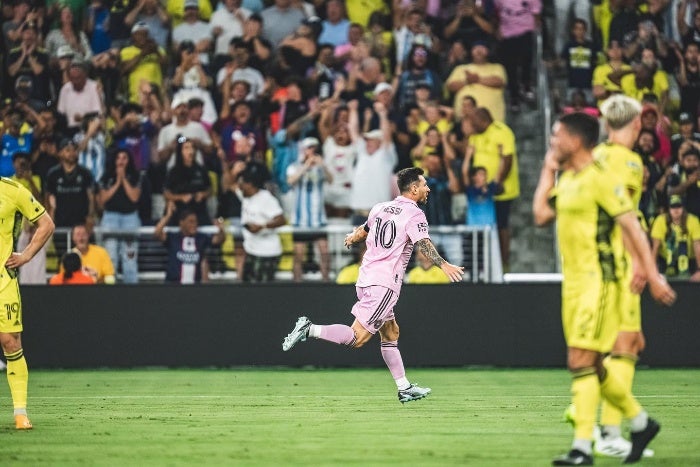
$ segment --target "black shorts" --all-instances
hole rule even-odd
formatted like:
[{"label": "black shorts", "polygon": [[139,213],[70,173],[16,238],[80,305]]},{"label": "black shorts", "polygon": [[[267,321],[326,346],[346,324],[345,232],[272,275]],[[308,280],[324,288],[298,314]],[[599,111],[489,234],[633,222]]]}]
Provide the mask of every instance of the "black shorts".
[{"label": "black shorts", "polygon": [[512,200],[507,200],[505,201],[495,201],[496,220],[498,229],[506,229],[509,227],[510,207],[511,209]]},{"label": "black shorts", "polygon": [[317,240],[326,239],[328,234],[323,233],[293,233],[293,242],[312,242]]}]

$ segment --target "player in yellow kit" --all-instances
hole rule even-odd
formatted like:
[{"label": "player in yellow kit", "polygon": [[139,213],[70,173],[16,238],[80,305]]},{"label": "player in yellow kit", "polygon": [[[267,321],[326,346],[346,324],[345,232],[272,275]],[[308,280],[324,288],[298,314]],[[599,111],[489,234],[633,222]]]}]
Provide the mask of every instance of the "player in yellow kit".
[{"label": "player in yellow kit", "polygon": [[[598,121],[580,112],[561,117],[554,126],[548,152],[533,201],[533,211],[537,225],[544,225],[556,219],[563,274],[562,295],[562,322],[568,350],[568,366],[572,376],[572,401],[576,408],[574,440],[570,452],[553,460],[554,465],[592,465],[592,441],[597,409],[601,397],[617,407],[629,419],[632,433],[632,448],[624,462],[631,463],[639,461],[643,451],[660,429],[659,424],[648,416],[603,356],[611,351],[619,330],[620,288],[629,286],[623,282],[624,273],[623,242],[637,264],[630,286],[639,294],[648,281],[652,296],[667,305],[675,301],[675,294],[658,272],[645,235],[639,224],[629,196],[622,182],[600,162],[594,160],[592,151],[598,139]],[[555,188],[556,173],[563,171]]]},{"label": "player in yellow kit", "polygon": [[[0,258],[5,266],[0,272],[0,343],[7,361],[7,376],[14,407],[15,428],[23,430],[33,428],[26,411],[27,397],[28,370],[21,343],[22,321],[22,305],[17,277],[19,267],[31,260],[47,241],[53,232],[54,224],[42,205],[32,195],[28,190],[16,182],[6,178],[0,178]],[[38,227],[28,246],[21,252],[14,252],[22,226],[23,216]]]},{"label": "player in yellow kit", "polygon": [[[641,125],[641,104],[632,98],[622,95],[614,95],[602,103],[601,110],[608,134],[608,140],[594,149],[594,157],[604,165],[606,169],[619,176],[632,200],[633,208],[637,211],[642,194],[643,176],[643,162],[640,156],[631,150],[637,140]],[[641,325],[641,297],[627,288],[622,288],[620,301],[620,324],[618,336],[608,359],[608,364],[623,382],[631,391],[638,354],[644,349],[645,343]],[[628,457],[632,444],[622,437],[621,429],[622,414],[612,405],[603,400],[600,420],[601,430],[596,432],[595,450],[598,454],[615,457]],[[633,273],[632,259],[629,253],[624,253],[625,275],[624,280],[630,282]],[[643,455],[652,456],[654,451],[647,449]]]}]

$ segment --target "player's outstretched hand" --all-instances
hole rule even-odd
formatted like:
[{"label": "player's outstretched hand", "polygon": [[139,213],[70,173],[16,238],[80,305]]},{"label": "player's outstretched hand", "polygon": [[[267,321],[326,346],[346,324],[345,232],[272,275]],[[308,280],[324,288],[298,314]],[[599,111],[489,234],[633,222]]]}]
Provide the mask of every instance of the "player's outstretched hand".
[{"label": "player's outstretched hand", "polygon": [[452,282],[462,282],[462,277],[464,273],[464,268],[460,266],[456,266],[445,261],[441,266],[442,271],[449,277]]},{"label": "player's outstretched hand", "polygon": [[659,274],[649,281],[650,292],[653,298],[658,302],[668,306],[672,305],[676,299],[676,294],[663,276]]}]

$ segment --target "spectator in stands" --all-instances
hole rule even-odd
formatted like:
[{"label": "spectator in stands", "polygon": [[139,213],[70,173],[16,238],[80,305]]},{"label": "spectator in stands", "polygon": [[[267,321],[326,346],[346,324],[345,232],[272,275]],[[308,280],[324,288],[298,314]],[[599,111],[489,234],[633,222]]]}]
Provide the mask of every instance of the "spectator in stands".
[{"label": "spectator in stands", "polygon": [[651,230],[652,250],[662,272],[668,277],[688,279],[692,282],[700,282],[700,243],[700,222],[696,216],[687,212],[684,207],[682,199],[679,195],[673,195],[670,200],[669,208],[667,213],[656,217]]},{"label": "spectator in stands", "polygon": [[[634,151],[640,156],[649,175],[644,186],[647,186],[647,197],[655,199],[657,208],[658,207],[667,205],[666,188],[667,178],[671,171],[671,166],[664,168],[660,162],[654,157],[660,146],[659,140],[655,131],[645,129],[641,129],[638,136]],[[649,213],[655,215],[656,212]]]},{"label": "spectator in stands", "polygon": [[[425,51],[436,50],[439,45],[439,41],[425,20],[425,16],[424,12],[417,8],[402,8],[394,5],[393,17],[394,19],[394,41],[396,45],[396,64],[410,63],[412,54],[416,45],[420,45]],[[408,66],[404,69],[409,69],[412,67]],[[427,52],[425,56],[427,64]]]},{"label": "spectator in stands", "polygon": [[40,177],[43,185],[45,185],[47,179],[47,175],[51,168],[52,168],[59,164],[57,147],[57,143],[55,138],[51,136],[42,136],[37,140],[37,144],[34,145],[32,156],[31,168],[33,173]]},{"label": "spectator in stands", "polygon": [[587,100],[586,94],[584,91],[577,89],[572,89],[571,96],[569,101],[562,109],[562,113],[565,114],[576,112],[582,112],[597,118],[600,116],[600,111],[596,106],[590,105],[590,101]]},{"label": "spectator in stands", "polygon": [[79,133],[75,135],[74,140],[77,144],[78,156],[78,164],[90,171],[94,180],[99,181],[104,173],[106,160],[105,133],[103,127],[103,118],[93,112],[92,114],[85,114],[81,124],[81,129]]},{"label": "spectator in stands", "polygon": [[598,65],[594,70],[592,81],[593,86],[592,91],[599,104],[608,97],[614,94],[623,92],[621,85],[621,80],[623,76],[632,73],[632,68],[623,61],[623,50],[618,41],[614,40],[610,42],[606,51],[607,59],[607,63]]},{"label": "spectator in stands", "polygon": [[[369,95],[380,94],[374,91],[382,90],[392,91],[392,86],[385,82],[381,67],[380,61],[374,57],[366,57],[358,64],[354,64],[351,66],[345,90],[347,94],[358,101],[358,112],[363,113],[365,109],[372,106],[372,100]],[[380,87],[383,82],[384,85]]]},{"label": "spectator in stands", "polygon": [[102,96],[102,92],[97,82],[88,78],[88,74],[87,65],[83,62],[73,61],[70,65],[68,71],[69,82],[63,85],[60,91],[57,107],[58,112],[64,115],[67,121],[69,132],[76,133],[80,129],[83,118],[86,114],[97,114],[104,115],[105,110]]},{"label": "spectator in stands", "polygon": [[121,105],[118,112],[114,127],[112,129],[112,138],[117,147],[121,149],[126,149],[132,157],[136,169],[144,173],[148,170],[152,160],[151,151],[151,139],[157,135],[158,128],[145,112],[140,105],[128,102]]},{"label": "spectator in stands", "polygon": [[209,23],[211,30],[211,34],[214,38],[215,42],[214,51],[215,56],[214,61],[214,71],[218,71],[219,68],[230,59],[229,54],[229,45],[233,39],[243,36],[243,26],[245,21],[252,14],[249,10],[241,7],[241,0],[225,0],[223,3],[223,8],[218,8],[213,14]]},{"label": "spectator in stands", "polygon": [[183,96],[179,96],[171,101],[171,106],[174,116],[174,121],[161,129],[158,136],[158,160],[162,163],[166,163],[168,167],[172,167],[175,162],[174,156],[178,147],[178,140],[181,136],[185,137],[194,145],[196,152],[196,159],[198,164],[203,165],[205,161],[204,156],[212,153],[213,143],[210,138],[209,134],[201,123],[191,121],[189,117],[188,101]]},{"label": "spectator in stands", "polygon": [[693,42],[686,45],[683,55],[678,48],[674,48],[678,61],[678,67],[676,75],[676,79],[680,89],[680,112],[689,114],[694,121],[697,117],[698,104],[700,104],[700,45]]},{"label": "spectator in stands", "polygon": [[235,82],[241,80],[249,83],[249,92],[246,98],[249,100],[257,99],[263,92],[265,87],[265,80],[261,72],[249,65],[250,50],[248,45],[241,38],[237,37],[231,40],[229,60],[225,64],[218,72],[216,76],[216,83],[219,88],[222,95],[224,94],[223,86],[230,85]]},{"label": "spectator in stands", "polygon": [[[541,8],[541,0],[532,0],[525,2],[521,0],[494,0],[499,22],[499,37],[501,38],[499,46],[501,63],[506,68],[511,111],[516,112],[520,111],[521,91],[526,101],[534,101],[535,96],[531,86],[532,82],[533,45],[534,33],[539,27]],[[476,96],[481,106],[485,104]]]},{"label": "spectator in stands", "polygon": [[[352,22],[348,31],[348,41],[344,44],[335,47],[334,50],[335,61],[339,67],[343,69],[347,72],[351,72],[354,67],[362,64],[365,59],[372,58],[379,60],[379,57],[370,57],[370,49],[371,45],[364,37],[364,30],[362,26]],[[377,73],[383,73],[381,61],[379,61],[379,69]]]},{"label": "spectator in stands", "polygon": [[[332,182],[332,175],[323,158],[319,153],[320,142],[314,137],[307,137],[302,140],[300,146],[301,153],[298,161],[290,166],[287,171],[288,183],[294,193],[294,208],[292,212],[291,224],[295,227],[318,229],[326,226],[327,222],[325,210],[324,184]],[[324,281],[328,281],[330,262],[327,236],[323,233],[303,234],[298,233],[294,235],[294,265],[293,272],[295,281],[302,281],[303,263],[307,245],[312,242],[318,247],[320,256],[320,272]]]},{"label": "spectator in stands", "polygon": [[481,106],[489,108],[495,120],[500,121],[505,121],[505,102],[504,91],[507,79],[505,70],[501,64],[489,62],[489,49],[487,43],[483,41],[475,41],[471,48],[472,63],[457,66],[449,76],[446,83],[448,89],[454,96],[454,115],[462,116],[462,104],[465,96],[472,96]]},{"label": "spectator in stands", "polygon": [[175,218],[179,220],[181,211],[193,211],[197,216],[198,225],[210,225],[211,221],[207,209],[207,200],[212,194],[209,174],[205,167],[197,162],[195,154],[196,149],[194,142],[181,134],[177,139],[175,163],[167,172],[164,190],[164,196],[167,201],[175,204],[176,209]]},{"label": "spectator in stands", "polygon": [[[14,81],[20,76],[26,76],[30,77],[33,84],[31,97],[40,101],[45,102],[51,100],[49,65],[49,55],[45,49],[41,48],[38,34],[39,32],[37,23],[33,21],[27,21],[21,26],[22,38],[19,46],[11,50],[6,57],[7,73]],[[9,83],[13,80],[7,80]]]},{"label": "spectator in stands", "polygon": [[[99,191],[97,201],[103,213],[100,226],[104,229],[129,230],[135,231],[142,225],[139,216],[139,201],[142,192],[141,185],[142,176],[136,168],[132,157],[128,150],[122,149],[112,152],[108,158],[104,175],[99,179]],[[117,266],[121,265],[123,283],[138,283],[138,235],[126,236],[121,235],[117,237],[106,236],[104,243],[113,264]]]},{"label": "spectator in stands", "polygon": [[644,50],[648,49],[652,51],[655,57],[662,59],[666,57],[668,53],[668,47],[662,33],[660,33],[656,25],[650,19],[646,19],[639,22],[637,26],[637,30],[626,35],[623,45],[625,50],[624,55],[629,62],[634,63],[644,62]]},{"label": "spectator in stands", "polygon": [[95,209],[94,191],[94,180],[89,170],[77,164],[78,157],[77,146],[72,140],[65,138],[59,145],[59,156],[60,164],[52,168],[47,174],[46,189],[48,196],[48,210],[57,227],[72,227],[79,224],[94,225]]},{"label": "spectator in stands", "polygon": [[123,48],[120,53],[122,74],[128,77],[129,101],[136,103],[140,103],[139,89],[144,81],[162,87],[163,81],[163,68],[167,62],[167,56],[164,49],[158,45],[150,35],[150,26],[144,22],[136,22],[131,29],[132,45]]},{"label": "spectator in stands", "polygon": [[[184,0],[184,21],[178,25],[173,29],[171,50],[174,52],[179,51],[181,42],[190,41],[194,44],[195,50],[199,57],[199,61],[204,68],[208,70],[209,64],[209,54],[212,44],[211,27],[208,22],[202,21],[200,13],[199,0]],[[201,0],[204,5],[209,5],[208,0]]]},{"label": "spectator in stands", "polygon": [[22,30],[23,24],[28,21],[36,21],[37,12],[30,11],[32,8],[30,0],[19,0],[12,3],[12,15],[11,19],[6,19],[2,26],[4,51],[6,53],[19,46],[21,42]]},{"label": "spectator in stands", "polygon": [[641,18],[641,12],[637,9],[636,0],[616,0],[608,2],[608,6],[601,5],[602,9],[608,11],[603,11],[601,15],[605,17],[607,25],[602,23],[600,27],[604,45],[613,40],[620,42],[620,44],[624,44],[628,35],[634,33],[638,28]]},{"label": "spectator in stands", "polygon": [[273,47],[277,48],[284,38],[293,34],[296,29],[307,16],[301,9],[293,7],[291,0],[274,0],[273,5],[262,11],[261,16],[263,20],[263,36],[272,43]]},{"label": "spectator in stands", "polygon": [[73,52],[74,58],[83,61],[90,61],[93,56],[93,52],[86,34],[82,31],[78,22],[74,17],[73,13],[68,5],[60,8],[58,25],[48,33],[44,41],[46,49],[50,57],[55,57],[58,50],[61,46],[68,45]]},{"label": "spectator in stands", "polygon": [[[411,284],[446,284],[450,283],[450,279],[443,273],[441,269],[437,266],[419,250],[416,250],[415,257],[417,265],[408,271],[406,277],[406,283]],[[430,234],[432,239],[434,234]]]},{"label": "spectator in stands", "polygon": [[677,195],[681,196],[686,210],[697,217],[700,216],[700,150],[693,146],[687,149],[685,152],[681,151],[679,163],[674,166],[672,174],[668,176],[667,187],[667,192],[669,196]]},{"label": "spectator in stands", "polygon": [[271,57],[272,44],[262,36],[262,17],[257,13],[249,16],[244,23],[242,39],[250,51],[249,65],[261,72],[266,70]]},{"label": "spectator in stands", "polygon": [[221,158],[223,164],[227,167],[239,160],[247,161],[253,159],[262,161],[264,145],[263,136],[257,128],[252,119],[252,111],[250,102],[245,101],[239,101],[233,107],[232,111],[228,111],[228,105],[224,102],[219,120],[217,124],[217,129],[221,136],[222,153]]},{"label": "spectator in stands", "polygon": [[489,177],[488,182],[495,181],[504,186],[504,192],[495,198],[496,217],[499,236],[499,241],[504,271],[508,271],[510,255],[510,211],[513,200],[519,196],[520,190],[515,140],[512,130],[503,122],[494,121],[488,109],[481,107],[472,112],[472,123],[475,133],[470,137],[469,144],[474,147],[474,154],[473,165],[485,167]]},{"label": "spectator in stands", "polygon": [[671,147],[670,136],[668,132],[670,128],[670,122],[667,117],[663,114],[655,104],[646,104],[643,108],[641,115],[642,128],[655,132],[660,146],[654,156],[661,165],[665,167],[669,164],[671,155]]},{"label": "spectator in stands", "polygon": [[94,279],[96,283],[115,284],[115,272],[113,264],[106,249],[102,247],[89,242],[90,234],[85,224],[80,224],[73,227],[71,234],[73,246],[73,252],[80,254],[83,266],[83,270]]},{"label": "spectator in stands", "polygon": [[552,35],[554,38],[554,50],[560,52],[570,40],[571,26],[571,16],[573,11],[573,17],[582,20],[587,26],[591,24],[591,0],[554,0],[554,16],[555,26]]},{"label": "spectator in stands", "polygon": [[175,214],[177,209],[174,203],[169,202],[163,217],[156,226],[154,235],[156,239],[164,243],[168,255],[165,280],[169,283],[192,284],[203,282],[208,282],[209,267],[205,255],[208,248],[213,245],[218,245],[222,243],[225,235],[222,227],[217,220],[218,231],[213,237],[198,231],[198,215],[194,212],[186,209],[181,211],[178,218],[179,232],[165,232],[166,225],[173,224],[171,220]]},{"label": "spectator in stands", "polygon": [[[139,24],[145,25],[151,40],[153,40],[159,49],[166,49],[171,30],[170,25],[171,20],[165,9],[165,6],[157,0],[138,0],[135,6],[129,12],[124,19],[125,25],[132,26]],[[132,40],[133,38],[133,27],[132,28]]]},{"label": "spectator in stands", "polygon": [[[171,20],[173,28],[176,28],[187,21],[188,9],[197,9],[199,15],[207,22],[212,16],[212,5],[209,0],[166,0],[166,10]],[[193,40],[195,38],[189,38]]]},{"label": "spectator in stands", "polygon": [[[29,190],[32,195],[37,200],[43,205],[46,205],[42,181],[38,175],[33,174],[31,167],[31,158],[30,154],[22,152],[16,152],[12,157],[15,170],[15,175],[11,178]],[[19,268],[19,279],[21,284],[37,284],[46,285],[46,253],[47,245],[45,244],[30,261],[26,263]],[[23,251],[29,244],[36,230],[35,225],[25,219],[22,222],[22,228],[17,241],[16,250]]]},{"label": "spectator in stands", "polygon": [[74,252],[69,252],[64,254],[61,260],[61,272],[53,276],[49,281],[49,285],[90,285],[95,284],[94,278],[83,271],[81,258],[79,254]]},{"label": "spectator in stands", "polygon": [[395,95],[397,100],[399,110],[403,111],[411,104],[416,103],[415,91],[419,84],[426,84],[430,89],[430,98],[433,100],[438,100],[442,92],[442,83],[438,74],[428,67],[429,59],[429,49],[423,45],[416,44],[411,47],[406,63],[405,71],[402,71],[398,76],[395,87],[396,91]]},{"label": "spectator in stands", "polygon": [[689,4],[694,3],[687,0],[680,0],[676,17],[676,23],[678,31],[681,36],[682,45],[685,47],[692,43],[697,44],[700,48],[700,10],[696,5],[692,15],[692,23],[688,24],[686,21]]},{"label": "spectator in stands", "polygon": [[621,80],[620,84],[624,94],[636,99],[641,102],[646,94],[653,94],[658,101],[660,110],[664,112],[668,102],[669,83],[665,71],[659,68],[654,52],[650,49],[643,49],[641,63],[635,66],[633,73],[624,76]]},{"label": "spectator in stands", "polygon": [[597,62],[598,54],[598,48],[591,40],[587,38],[588,28],[587,22],[582,19],[576,18],[573,23],[571,35],[571,39],[566,43],[561,53],[561,57],[565,64],[567,71],[567,99],[571,101],[573,92],[578,90],[583,92],[587,101],[593,101],[592,84],[593,72]]},{"label": "spectator in stands", "polygon": [[447,22],[443,32],[446,39],[450,40],[454,44],[461,43],[467,48],[471,46],[478,41],[489,41],[493,40],[496,29],[494,25],[495,13],[494,5],[492,1],[479,2],[479,4],[474,0],[462,0],[457,3],[454,16]]},{"label": "spectator in stands", "polygon": [[466,224],[472,226],[489,226],[495,228],[497,227],[495,203],[494,197],[503,193],[503,186],[494,180],[488,182],[489,178],[488,173],[486,168],[482,166],[472,166],[474,148],[469,146],[465,155],[462,167],[462,180],[465,187],[465,191],[467,199],[467,207]]},{"label": "spectator in stands", "polygon": [[351,213],[350,205],[352,189],[352,181],[354,177],[354,169],[357,157],[357,150],[356,145],[352,143],[349,130],[347,124],[332,121],[333,107],[329,106],[327,111],[323,112],[319,125],[325,164],[332,176],[331,181],[326,183],[324,187],[324,197],[326,205],[326,212],[328,217],[349,218]]},{"label": "spectator in stands", "polygon": [[56,54],[56,61],[50,69],[51,80],[53,88],[56,89],[60,96],[60,91],[65,84],[70,82],[69,74],[70,66],[74,57],[74,52],[68,45],[60,46]]},{"label": "spectator in stands", "polygon": [[[179,62],[170,83],[173,91],[173,100],[178,99],[187,101],[190,109],[190,121],[202,123],[208,131],[217,119],[217,112],[212,95],[209,91],[211,81],[200,61],[195,45],[192,41],[186,40],[180,44]],[[202,111],[196,117],[192,114],[192,107]]]},{"label": "spectator in stands", "polygon": [[282,252],[282,247],[279,237],[274,229],[286,223],[281,206],[278,201],[270,192],[263,188],[267,174],[262,164],[256,163],[251,163],[239,174],[238,185],[243,196],[241,221],[243,225],[243,246],[246,254],[242,278],[244,282],[273,282]]},{"label": "spectator in stands", "polygon": [[348,43],[348,34],[350,23],[345,16],[345,6],[343,0],[330,0],[326,2],[326,18],[322,23],[322,31],[318,39],[318,44],[323,44],[327,43],[331,44],[335,47]]},{"label": "spectator in stands", "polygon": [[21,129],[25,124],[25,120],[21,111],[13,109],[6,114],[4,121],[4,131],[1,139],[2,149],[0,153],[0,176],[7,177],[14,175],[15,171],[13,164],[13,155],[18,152],[32,153],[33,135],[31,131],[25,133],[21,133]]},{"label": "spectator in stands", "polygon": [[700,132],[696,131],[694,119],[690,113],[683,112],[679,115],[678,124],[678,132],[671,137],[671,155],[670,164],[674,164],[678,162],[679,158],[679,150],[682,144],[688,141],[693,142],[700,143]]},{"label": "spectator in stands", "polygon": [[111,24],[110,6],[103,0],[92,0],[87,10],[87,19],[85,27],[85,31],[89,36],[90,47],[95,55],[108,51],[112,45],[112,37],[110,36]]}]

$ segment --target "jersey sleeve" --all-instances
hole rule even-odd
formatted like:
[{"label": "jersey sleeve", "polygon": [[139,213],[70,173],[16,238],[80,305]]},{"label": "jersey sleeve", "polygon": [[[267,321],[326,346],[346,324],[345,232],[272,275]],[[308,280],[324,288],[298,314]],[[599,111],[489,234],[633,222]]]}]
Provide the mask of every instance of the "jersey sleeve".
[{"label": "jersey sleeve", "polygon": [[688,214],[687,221],[687,225],[688,231],[691,241],[695,242],[696,241],[700,241],[700,221],[697,216],[691,215],[693,214]]},{"label": "jersey sleeve", "polygon": [[667,229],[665,215],[658,215],[654,220],[651,231],[651,238],[664,242],[665,238]]},{"label": "jersey sleeve", "polygon": [[626,212],[633,210],[632,201],[624,185],[623,181],[614,174],[602,170],[600,174],[597,178],[597,189],[595,194],[597,204],[612,217],[616,217]]},{"label": "jersey sleeve", "polygon": [[18,209],[29,221],[33,223],[46,212],[44,207],[35,198],[25,187],[18,185],[17,188],[17,193],[15,201]]},{"label": "jersey sleeve", "polygon": [[416,242],[425,238],[429,238],[429,232],[428,223],[425,215],[423,210],[412,217],[408,222],[406,226],[406,232],[412,244],[415,244]]}]

